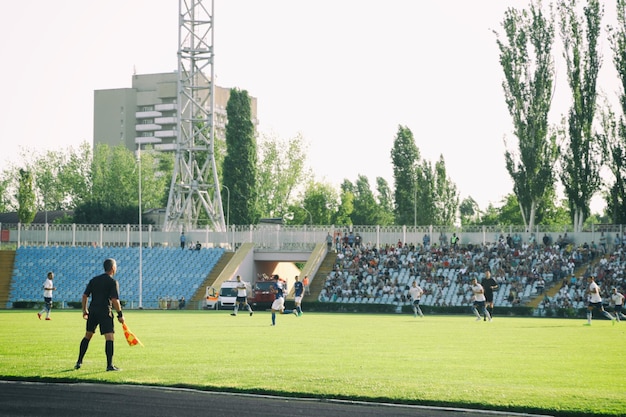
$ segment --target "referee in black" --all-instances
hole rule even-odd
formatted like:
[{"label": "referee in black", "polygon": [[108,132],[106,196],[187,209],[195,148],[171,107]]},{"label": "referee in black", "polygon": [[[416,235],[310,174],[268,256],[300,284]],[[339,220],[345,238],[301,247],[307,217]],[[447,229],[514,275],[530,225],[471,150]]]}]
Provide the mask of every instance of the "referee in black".
[{"label": "referee in black", "polygon": [[[493,317],[494,301],[494,292],[498,287],[497,283],[491,276],[490,270],[486,270],[485,277],[481,283],[483,287],[486,301],[486,309],[489,313],[491,317]],[[482,319],[485,321],[488,320],[486,316]]]},{"label": "referee in black", "polygon": [[[106,371],[119,371],[120,369],[113,365],[114,345],[114,323],[112,309],[114,308],[117,313],[117,318],[120,323],[124,323],[124,319],[119,298],[119,286],[118,281],[114,279],[117,269],[116,259],[108,258],[103,263],[105,273],[92,278],[89,282],[82,296],[82,309],[83,317],[86,321],[86,333],[80,344],[79,356],[74,369],[80,369],[91,339],[95,333],[96,327],[100,326],[100,333],[105,336],[105,350],[107,362],[107,366]],[[91,301],[87,309],[87,303],[90,296]]]}]

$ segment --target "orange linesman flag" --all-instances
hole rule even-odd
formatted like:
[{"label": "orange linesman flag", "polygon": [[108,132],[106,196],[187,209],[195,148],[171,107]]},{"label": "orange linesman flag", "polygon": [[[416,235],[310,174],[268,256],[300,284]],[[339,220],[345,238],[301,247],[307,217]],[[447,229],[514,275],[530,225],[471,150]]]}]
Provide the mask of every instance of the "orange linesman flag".
[{"label": "orange linesman flag", "polygon": [[127,323],[122,323],[122,326],[124,331],[124,335],[130,347],[138,344],[142,346],[144,346],[142,342],[132,333],[126,324]]}]

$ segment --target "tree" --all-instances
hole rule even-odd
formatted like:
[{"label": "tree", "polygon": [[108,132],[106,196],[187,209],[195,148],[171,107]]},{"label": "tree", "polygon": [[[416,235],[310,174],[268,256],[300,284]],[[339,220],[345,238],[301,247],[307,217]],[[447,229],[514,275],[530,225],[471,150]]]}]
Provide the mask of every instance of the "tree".
[{"label": "tree", "polygon": [[[230,224],[255,224],[259,219],[257,195],[257,149],[254,128],[251,118],[250,98],[246,90],[231,89],[226,109],[228,120],[225,131],[227,153],[224,159],[223,168],[223,183],[228,188],[230,196]],[[222,200],[225,200],[226,190],[222,190]]]},{"label": "tree", "polygon": [[588,0],[588,6],[584,7],[584,19],[579,19],[575,10],[576,0],[561,0],[558,6],[561,18],[560,26],[568,75],[568,81],[573,97],[573,103],[567,117],[567,133],[565,143],[560,151],[562,169],[561,178],[566,194],[575,231],[580,231],[586,218],[590,215],[589,201],[601,186],[600,167],[600,159],[601,153],[599,136],[593,131],[593,124],[596,108],[597,93],[596,88],[597,78],[601,63],[601,56],[597,49],[603,10],[600,6],[598,0]]},{"label": "tree", "polygon": [[600,135],[603,159],[606,163],[613,177],[613,183],[609,186],[605,196],[607,207],[606,211],[611,223],[620,224],[626,222],[626,202],[624,177],[626,176],[626,136],[622,136],[618,131],[622,129],[618,124],[623,122],[618,120],[615,114],[606,104],[601,112],[601,120],[602,132]]},{"label": "tree", "polygon": [[626,223],[626,185],[624,181],[626,174],[626,54],[626,0],[617,0],[616,6],[618,23],[616,27],[609,27],[609,40],[613,54],[613,62],[621,82],[622,88],[619,94],[619,100],[621,107],[621,114],[618,118],[610,109],[602,114],[602,124],[604,133],[602,142],[604,154],[603,160],[605,160],[614,178],[605,199],[607,203],[607,213],[612,223],[619,224]]},{"label": "tree", "polygon": [[[333,186],[329,184],[315,181],[310,181],[305,190],[302,205],[306,211],[302,214],[304,218],[302,223],[308,224],[312,220],[312,224],[323,225],[329,225],[333,223],[333,217],[338,208],[338,197],[337,192]],[[309,219],[308,213],[311,213],[311,219]]]},{"label": "tree", "polygon": [[14,187],[13,177],[12,177],[7,169],[0,174],[0,213],[16,210],[13,197],[12,199],[13,194],[11,191]]},{"label": "tree", "polygon": [[77,223],[93,224],[102,223],[117,224],[138,223],[139,177],[138,169],[141,169],[142,185],[142,213],[145,207],[160,207],[166,198],[167,186],[169,179],[163,172],[159,173],[156,168],[159,164],[156,159],[157,151],[147,150],[141,153],[141,166],[139,167],[134,154],[122,145],[111,147],[105,144],[97,144],[91,165],[90,188],[88,193],[79,205],[75,207],[74,220]]},{"label": "tree", "polygon": [[74,149],[48,151],[42,154],[30,152],[23,154],[23,158],[26,162],[27,169],[32,172],[35,182],[35,192],[37,199],[37,208],[44,211],[59,210],[72,210],[85,198],[89,191],[89,182],[91,175],[91,163],[92,159],[90,146],[84,141],[76,152]]},{"label": "tree", "polygon": [[370,187],[368,178],[363,175],[358,175],[354,189],[354,210],[351,217],[352,219],[352,223],[356,225],[365,225],[380,224],[379,219],[380,221],[378,206],[373,193]]},{"label": "tree", "polygon": [[480,209],[478,203],[470,196],[462,200],[459,206],[459,211],[460,215],[461,225],[465,226],[468,225],[477,224],[480,218]]},{"label": "tree", "polygon": [[306,167],[307,148],[301,135],[286,141],[271,137],[264,137],[260,144],[260,154],[257,171],[257,189],[259,201],[258,206],[259,213],[263,217],[281,217],[290,210],[289,207],[294,197],[293,195],[298,186],[302,185],[311,176]]},{"label": "tree", "polygon": [[393,204],[392,193],[388,183],[383,177],[377,177],[376,179],[377,189],[376,187],[378,198],[377,196],[379,211],[379,225],[394,225],[394,217]]},{"label": "tree", "polygon": [[340,225],[353,225],[351,218],[354,211],[354,187],[349,180],[344,180],[340,188],[340,204],[336,213],[333,220],[333,224]]},{"label": "tree", "polygon": [[434,189],[435,199],[434,204],[436,208],[437,224],[444,225],[455,225],[457,218],[457,214],[459,206],[459,198],[457,188],[448,176],[443,155],[440,155],[440,159],[435,165],[434,178],[435,176],[435,185]]},{"label": "tree", "polygon": [[413,224],[414,220],[414,211],[416,204],[417,186],[417,165],[420,159],[420,154],[414,140],[412,132],[408,128],[403,126],[399,126],[391,153],[392,162],[395,187],[394,195],[395,205],[395,213],[396,224]]},{"label": "tree", "polygon": [[422,160],[416,170],[416,185],[414,192],[413,222],[417,225],[434,225],[438,224],[438,219],[436,201],[436,192],[435,187],[436,179],[435,170],[430,161]]},{"label": "tree", "polygon": [[554,64],[551,52],[554,39],[554,18],[550,15],[544,16],[541,7],[541,1],[532,1],[529,11],[510,8],[505,13],[505,17],[502,23],[506,39],[502,41],[495,31],[500,52],[500,61],[505,78],[502,84],[508,109],[513,121],[514,131],[518,144],[517,151],[509,150],[505,152],[506,168],[514,183],[514,190],[524,224],[529,230],[534,227],[537,207],[543,195],[553,187],[554,179],[553,167],[557,157],[555,136],[549,134],[548,114],[551,106],[554,75]]},{"label": "tree", "polygon": [[25,224],[30,224],[34,219],[37,211],[36,208],[36,197],[34,191],[34,183],[32,173],[29,171],[24,169],[20,169],[19,174],[20,174],[17,201],[18,199],[18,208],[17,212],[20,223]]}]

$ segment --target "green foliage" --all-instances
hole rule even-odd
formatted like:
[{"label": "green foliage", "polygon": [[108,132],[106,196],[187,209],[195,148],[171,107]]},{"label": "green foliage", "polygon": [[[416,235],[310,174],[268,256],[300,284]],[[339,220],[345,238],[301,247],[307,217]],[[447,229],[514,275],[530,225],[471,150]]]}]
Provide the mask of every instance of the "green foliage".
[{"label": "green foliage", "polygon": [[13,206],[13,202],[11,197],[13,193],[11,192],[12,184],[12,179],[8,172],[9,171],[3,171],[0,175],[0,212],[5,212],[9,211],[14,210]]},{"label": "green foliage", "polygon": [[575,0],[562,0],[557,4],[561,19],[560,25],[569,84],[574,99],[567,117],[567,129],[562,129],[568,133],[564,135],[565,144],[560,149],[562,170],[561,179],[568,201],[575,231],[580,230],[585,220],[590,214],[590,200],[599,189],[602,182],[600,175],[601,157],[601,149],[600,136],[595,133],[593,127],[596,109],[597,89],[596,84],[601,63],[598,49],[601,24],[603,12],[598,0],[589,0],[588,5],[584,7],[584,18],[577,16]]},{"label": "green foliage", "polygon": [[374,196],[369,184],[368,178],[363,175],[359,175],[356,182],[354,192],[354,210],[351,217],[352,219],[352,224],[359,225],[379,224],[380,215],[379,214],[380,210]]},{"label": "green foliage", "polygon": [[398,129],[391,152],[391,157],[392,161],[395,186],[394,196],[395,204],[395,213],[396,224],[413,224],[416,203],[417,183],[417,166],[420,160],[420,153],[415,143],[412,132],[406,126],[398,126]]},{"label": "green foliage", "polygon": [[381,177],[377,177],[376,179],[378,199],[378,205],[379,211],[378,216],[380,225],[393,225],[394,223],[393,197],[391,189],[388,183],[385,179]]},{"label": "green foliage", "polygon": [[281,217],[288,212],[288,207],[293,200],[293,195],[298,186],[304,183],[311,176],[305,167],[307,148],[301,135],[286,141],[273,137],[264,137],[260,144],[260,157],[258,162],[257,175],[258,207],[261,216],[267,218]]},{"label": "green foliage", "polygon": [[607,207],[608,222],[619,224],[626,223],[626,186],[624,182],[626,177],[626,49],[626,0],[617,0],[616,5],[617,26],[608,28],[609,34],[608,38],[613,52],[613,61],[618,77],[623,88],[618,92],[621,111],[619,116],[610,109],[610,105],[606,103],[602,112],[601,123],[603,130],[601,141],[603,148],[603,159],[613,175],[613,184],[609,183],[605,196]]},{"label": "green foliage", "polygon": [[20,168],[20,175],[18,193],[18,204],[19,204],[17,212],[20,223],[25,224],[30,224],[34,219],[37,211],[35,203],[36,199],[34,191],[33,177],[31,172]]},{"label": "green foliage", "polygon": [[[311,215],[313,224],[322,225],[329,225],[333,223],[333,213],[336,213],[338,206],[338,199],[337,192],[330,184],[311,181],[305,190],[302,205]],[[303,223],[309,223],[308,213],[303,213],[304,220]]]},{"label": "green foliage", "polygon": [[[95,149],[91,167],[91,188],[84,201],[75,208],[74,217],[74,222],[81,224],[137,224],[139,213],[138,201],[139,197],[139,173],[137,169],[141,169],[142,185],[142,207],[160,207],[165,199],[166,186],[170,178],[156,170],[160,163],[156,160],[156,152],[149,150],[141,152],[140,166],[134,154],[122,145],[111,147],[105,144],[98,144]],[[142,222],[149,223],[143,219]]]},{"label": "green foliage", "polygon": [[475,224],[479,221],[480,215],[480,209],[477,202],[470,196],[462,201],[459,206],[459,212],[461,220],[461,225],[465,226]]},{"label": "green foliage", "polygon": [[228,118],[225,132],[227,153],[225,157],[222,174],[223,178],[223,183],[230,191],[230,224],[255,224],[259,218],[258,206],[257,173],[257,149],[254,128],[251,118],[250,98],[246,90],[231,89],[226,109]]},{"label": "green foliage", "polygon": [[543,15],[540,2],[531,2],[530,9],[521,11],[511,8],[505,12],[505,18],[502,24],[506,38],[504,42],[495,31],[500,52],[500,61],[505,77],[503,85],[507,107],[512,118],[518,146],[517,151],[509,150],[505,152],[506,168],[514,182],[514,193],[517,198],[523,224],[528,228],[534,228],[537,207],[542,197],[552,189],[554,181],[554,165],[557,155],[554,135],[549,135],[548,116],[552,100],[554,73],[554,64],[551,52],[554,40],[554,28],[553,17]]},{"label": "green foliage", "polygon": [[436,224],[441,225],[455,225],[457,218],[457,214],[459,206],[459,199],[457,187],[448,176],[443,155],[441,155],[439,161],[435,164],[434,177],[434,205],[436,208]]},{"label": "green foliage", "polygon": [[351,217],[354,210],[354,194],[352,190],[351,184],[348,180],[344,180],[341,187],[340,204],[333,218],[333,224],[340,225],[352,225]]}]

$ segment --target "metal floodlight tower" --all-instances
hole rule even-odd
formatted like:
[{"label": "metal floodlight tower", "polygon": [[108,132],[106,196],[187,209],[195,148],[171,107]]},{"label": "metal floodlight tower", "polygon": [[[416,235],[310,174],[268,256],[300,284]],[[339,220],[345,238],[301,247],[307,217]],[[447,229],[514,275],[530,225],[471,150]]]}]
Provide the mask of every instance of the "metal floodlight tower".
[{"label": "metal floodlight tower", "polygon": [[222,231],[226,229],[214,153],[214,95],[213,0],[204,1],[210,4],[210,10],[205,7],[202,0],[179,0],[178,92],[177,96],[178,112],[178,132],[175,151],[175,162],[169,194],[164,226],[165,230],[177,230],[182,226],[184,230],[196,229],[199,225],[207,225],[215,231]]}]

